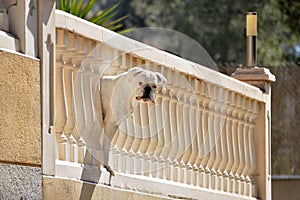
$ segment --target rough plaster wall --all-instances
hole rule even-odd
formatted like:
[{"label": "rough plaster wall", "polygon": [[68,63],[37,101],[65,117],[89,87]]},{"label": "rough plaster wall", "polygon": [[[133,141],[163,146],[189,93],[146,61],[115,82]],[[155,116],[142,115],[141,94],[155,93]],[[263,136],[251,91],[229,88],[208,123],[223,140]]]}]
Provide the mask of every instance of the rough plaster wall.
[{"label": "rough plaster wall", "polygon": [[40,166],[41,164],[41,118],[40,85],[40,72],[39,61],[36,59],[22,55],[0,50],[0,130],[0,161],[16,163],[22,163]]},{"label": "rough plaster wall", "polygon": [[21,54],[0,49],[0,200],[13,199],[23,200],[28,199],[32,200],[41,199],[42,182],[41,167],[41,114],[40,71],[39,60]]}]

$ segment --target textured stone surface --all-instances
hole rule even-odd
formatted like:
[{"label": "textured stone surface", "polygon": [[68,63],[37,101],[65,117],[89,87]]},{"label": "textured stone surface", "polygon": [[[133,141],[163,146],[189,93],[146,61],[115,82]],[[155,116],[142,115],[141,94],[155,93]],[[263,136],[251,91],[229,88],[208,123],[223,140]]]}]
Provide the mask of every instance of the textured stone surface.
[{"label": "textured stone surface", "polygon": [[19,163],[24,163],[34,165],[41,165],[41,120],[40,79],[39,60],[19,54],[17,54],[0,50],[0,130],[0,161]]},{"label": "textured stone surface", "polygon": [[0,164],[0,199],[11,199],[34,200],[41,199],[42,182],[41,167],[32,167],[17,165],[4,164]]},{"label": "textured stone surface", "polygon": [[291,177],[285,176],[280,176],[279,174],[279,176],[272,178],[272,200],[281,200],[285,199],[292,200],[299,200],[299,196],[300,180],[300,176],[289,176]]},{"label": "textured stone surface", "polygon": [[157,200],[170,199],[157,196],[136,192],[115,188],[110,187],[103,185],[84,182],[72,179],[53,177],[43,176],[43,200],[62,199],[89,199],[96,200],[100,199],[131,200],[137,199],[150,200]]}]

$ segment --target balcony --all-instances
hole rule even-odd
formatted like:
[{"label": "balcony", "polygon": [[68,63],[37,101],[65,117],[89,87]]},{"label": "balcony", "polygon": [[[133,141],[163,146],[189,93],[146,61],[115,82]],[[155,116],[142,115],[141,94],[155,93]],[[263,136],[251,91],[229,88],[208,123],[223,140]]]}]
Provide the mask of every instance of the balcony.
[{"label": "balcony", "polygon": [[[60,11],[55,11],[56,40],[51,58],[56,58],[54,63],[50,67],[50,121],[53,125],[48,132],[54,137],[44,138],[44,158],[48,164],[44,169],[44,174],[73,181],[78,180],[108,185],[112,188],[136,191],[167,198],[216,199],[270,199],[270,140],[270,112],[270,93],[264,92],[258,88],[221,74],[197,64],[125,37]],[[117,75],[136,66],[163,74],[167,80],[165,87],[159,87],[155,105],[148,103],[139,103],[131,116],[123,121],[112,140],[109,155],[109,164],[117,174],[112,178],[103,167],[101,162],[101,139],[103,135],[95,107],[95,87],[99,86],[100,78],[107,75]]]}]

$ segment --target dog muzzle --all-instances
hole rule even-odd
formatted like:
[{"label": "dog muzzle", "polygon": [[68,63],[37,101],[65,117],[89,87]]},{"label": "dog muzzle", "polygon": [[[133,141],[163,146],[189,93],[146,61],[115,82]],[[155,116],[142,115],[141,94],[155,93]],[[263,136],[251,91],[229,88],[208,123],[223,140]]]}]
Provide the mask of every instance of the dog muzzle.
[{"label": "dog muzzle", "polygon": [[137,100],[143,100],[144,102],[148,101],[155,102],[155,98],[152,88],[149,86],[145,86],[143,90],[143,94],[141,96],[137,96],[136,99]]}]

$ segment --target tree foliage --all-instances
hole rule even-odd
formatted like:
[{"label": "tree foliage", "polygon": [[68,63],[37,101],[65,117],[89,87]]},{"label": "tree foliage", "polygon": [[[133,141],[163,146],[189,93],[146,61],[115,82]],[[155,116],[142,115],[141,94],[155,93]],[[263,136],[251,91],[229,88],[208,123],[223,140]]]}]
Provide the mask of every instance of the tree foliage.
[{"label": "tree foliage", "polygon": [[[283,62],[295,62],[297,56],[296,45],[300,45],[299,35],[296,32],[294,23],[299,23],[299,17],[290,19],[294,14],[299,12],[297,0],[290,1],[278,0],[257,0],[253,1],[227,0],[154,0],[131,0],[121,4],[131,16],[129,18],[125,24],[138,27],[164,27],[184,33],[197,41],[207,50],[216,63],[230,62],[245,64],[246,58],[245,20],[247,11],[256,11],[258,14],[258,59],[259,65],[277,65]],[[281,2],[295,2],[290,4]],[[298,24],[296,29],[300,27]]]},{"label": "tree foliage", "polygon": [[57,4],[59,9],[79,17],[87,20],[93,23],[104,27],[113,31],[115,31],[119,33],[124,33],[128,32],[132,30],[131,28],[127,29],[123,29],[123,25],[122,21],[128,17],[129,16],[125,15],[117,18],[114,17],[118,14],[119,11],[118,8],[120,3],[116,3],[116,4],[109,7],[104,10],[100,9],[93,11],[93,6],[94,8],[97,4],[96,0],[92,0],[88,1],[83,0],[77,1],[79,0],[58,0]]}]

